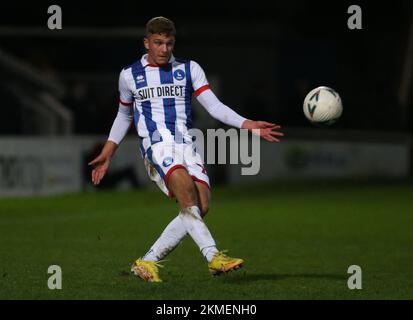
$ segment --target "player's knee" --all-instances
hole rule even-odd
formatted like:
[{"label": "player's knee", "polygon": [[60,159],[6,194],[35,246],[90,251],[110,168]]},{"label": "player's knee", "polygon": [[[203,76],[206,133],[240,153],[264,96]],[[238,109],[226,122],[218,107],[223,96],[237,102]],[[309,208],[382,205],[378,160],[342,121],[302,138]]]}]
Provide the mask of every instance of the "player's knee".
[{"label": "player's knee", "polygon": [[185,193],[177,195],[177,199],[180,204],[182,208],[189,207],[195,205],[196,205],[197,202],[196,195],[194,195],[190,192],[186,192],[188,193]]}]

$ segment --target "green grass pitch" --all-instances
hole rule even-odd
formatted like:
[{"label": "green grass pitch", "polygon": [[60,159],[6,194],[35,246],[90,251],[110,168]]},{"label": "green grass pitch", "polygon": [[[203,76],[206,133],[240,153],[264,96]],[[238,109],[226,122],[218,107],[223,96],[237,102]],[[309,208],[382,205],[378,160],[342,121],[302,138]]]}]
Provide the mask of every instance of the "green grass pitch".
[{"label": "green grass pitch", "polygon": [[[163,284],[146,283],[128,274],[130,263],[145,252],[167,224],[178,212],[177,204],[156,190],[119,192],[105,192],[24,199],[0,199],[0,299],[413,299],[413,183],[333,182],[311,182],[300,184],[278,182],[277,186],[265,185],[230,188],[224,187],[213,188],[211,209],[206,219],[220,249],[229,249],[231,255],[245,258],[245,267],[228,275],[213,277],[209,275],[206,263],[192,240],[188,238],[170,255],[161,272]],[[63,290],[49,290],[47,286],[47,268],[55,264],[62,268]],[[359,265],[362,269],[362,290],[349,290],[347,286],[347,270],[350,265]]]}]

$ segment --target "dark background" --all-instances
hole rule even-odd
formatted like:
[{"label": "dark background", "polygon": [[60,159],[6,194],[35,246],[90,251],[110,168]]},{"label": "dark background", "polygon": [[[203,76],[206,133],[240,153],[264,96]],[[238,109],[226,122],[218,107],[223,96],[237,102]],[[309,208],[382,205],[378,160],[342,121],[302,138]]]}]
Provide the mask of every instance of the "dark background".
[{"label": "dark background", "polygon": [[[62,31],[47,29],[48,5],[59,4],[63,13],[63,32],[73,28],[107,30],[115,28],[143,28],[148,19],[162,14],[174,21],[178,31],[175,55],[199,62],[209,76],[217,76],[219,80],[219,97],[226,104],[246,117],[274,121],[285,126],[296,127],[311,126],[302,114],[302,102],[307,92],[316,86],[325,85],[335,88],[342,97],[345,110],[342,118],[334,128],[404,132],[412,132],[411,84],[408,105],[403,107],[397,97],[405,59],[413,8],[412,1],[377,2],[373,1],[284,1],[243,3],[229,2],[168,2],[147,3],[121,0],[103,2],[87,1],[79,2],[19,1],[0,4],[1,12],[1,27],[15,31],[21,28],[40,30],[41,34],[33,35],[1,32],[0,37],[0,48],[9,54],[36,67],[39,72],[60,83],[66,90],[58,97],[74,114],[74,134],[107,134],[117,111],[117,81],[120,70],[143,55],[142,36],[62,36]],[[2,112],[0,123],[0,134],[42,134],[35,126],[27,123],[28,114],[8,89],[10,82],[21,81],[2,69],[0,89]],[[363,30],[348,30],[347,23],[349,16],[346,9],[352,4],[359,4],[363,11]],[[22,90],[33,90],[24,85]]]}]

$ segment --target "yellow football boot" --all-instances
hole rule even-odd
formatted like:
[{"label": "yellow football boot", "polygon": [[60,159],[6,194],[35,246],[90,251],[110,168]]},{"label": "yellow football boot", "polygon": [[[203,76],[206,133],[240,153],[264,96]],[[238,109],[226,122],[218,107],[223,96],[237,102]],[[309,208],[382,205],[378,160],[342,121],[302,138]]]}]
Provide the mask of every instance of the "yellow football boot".
[{"label": "yellow football boot", "polygon": [[158,267],[162,267],[164,266],[159,263],[163,261],[153,261],[151,260],[145,261],[140,258],[139,257],[134,263],[131,268],[131,273],[132,273],[137,276],[146,281],[151,282],[162,282],[162,281],[159,276],[159,272]]},{"label": "yellow football boot", "polygon": [[226,273],[241,268],[244,262],[244,260],[239,258],[234,258],[230,257],[223,253],[227,251],[220,251],[216,253],[215,253],[214,257],[208,265],[209,272],[213,275],[218,275],[222,273]]}]

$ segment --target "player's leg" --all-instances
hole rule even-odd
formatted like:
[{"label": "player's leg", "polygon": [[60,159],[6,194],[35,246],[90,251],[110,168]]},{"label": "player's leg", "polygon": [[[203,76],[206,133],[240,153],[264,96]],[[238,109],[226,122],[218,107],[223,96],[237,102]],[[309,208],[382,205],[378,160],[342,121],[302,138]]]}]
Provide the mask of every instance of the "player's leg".
[{"label": "player's leg", "polygon": [[[244,261],[238,258],[233,258],[228,256],[222,252],[218,251],[213,257],[213,259],[208,263],[208,267],[211,274],[216,275],[241,268]],[[211,199],[211,194],[210,190],[209,185],[205,180],[201,180],[194,176],[195,180],[195,184],[197,189],[199,205],[203,218],[208,212]],[[202,179],[207,179],[207,177],[203,176],[202,177],[202,173],[198,172],[196,174]],[[203,172],[205,171],[203,168]]]},{"label": "player's leg", "polygon": [[[167,165],[168,170],[159,165],[155,166],[147,166],[149,177],[159,186],[161,190],[167,194],[174,194],[178,201],[182,209],[179,215],[169,223],[161,235],[142,260],[138,259],[132,268],[135,274],[148,281],[153,281],[154,278],[159,280],[157,268],[157,261],[161,260],[178,245],[186,235],[188,227],[193,231],[192,237],[200,247],[201,251],[207,259],[209,263],[209,269],[212,274],[218,274],[222,272],[227,272],[238,268],[243,262],[241,259],[231,258],[216,249],[215,243],[207,227],[203,222],[202,218],[208,212],[210,199],[209,180],[198,156],[189,166],[186,162],[186,167],[177,163]],[[189,220],[185,223],[187,219],[185,212],[190,213]],[[156,161],[156,163],[164,165],[164,161]],[[153,159],[149,159],[151,163],[154,163]],[[162,156],[165,158],[165,151]],[[170,189],[166,188],[167,183]],[[150,164],[145,161],[145,165]]]},{"label": "player's leg", "polygon": [[[131,268],[131,272],[143,279],[147,281],[156,282],[162,281],[160,280],[158,268],[162,259],[174,249],[175,249],[187,234],[187,232],[179,216],[177,216],[168,224],[160,236],[145,255],[134,262]],[[165,176],[172,172],[178,163],[167,163],[163,161],[164,157],[171,157],[172,153],[168,147],[168,145],[162,147],[160,143],[153,153],[147,153],[144,159],[144,165],[151,180],[168,196],[170,192],[165,184]],[[162,149],[162,153],[155,151],[161,149]]]},{"label": "player's leg", "polygon": [[[143,257],[142,260],[147,261],[158,261],[164,259],[170,252],[174,250],[185,237],[187,234],[186,230],[179,216],[176,216],[165,228],[160,236]],[[166,186],[164,178],[170,175],[178,164],[171,164],[167,167],[170,169],[159,172],[160,166],[155,167],[152,162],[154,158],[150,159],[145,156],[144,162],[147,172],[150,178],[167,196],[171,196],[170,191]],[[170,154],[166,154],[166,156],[170,156]]]},{"label": "player's leg", "polygon": [[[189,211],[200,211],[201,221],[202,216],[206,214],[209,206],[210,193],[208,188],[205,184],[198,182],[194,183],[193,178],[189,175],[187,170],[183,168],[179,168],[167,173],[168,189],[174,194],[182,210]],[[158,261],[162,259],[174,249],[182,240],[186,236],[187,232],[185,225],[182,220],[181,214],[170,222],[161,235],[142,259],[146,261]],[[211,237],[206,240],[201,237],[200,241],[202,246],[201,250],[210,262],[214,253],[218,251],[215,247],[215,243]],[[209,233],[209,231],[201,226],[204,233]],[[194,223],[197,225],[200,223]]]},{"label": "player's leg", "polygon": [[[197,173],[191,172],[191,174],[198,174],[202,180],[193,175],[189,176],[184,168],[177,171],[178,173],[171,175],[172,179],[169,185],[171,190],[175,190],[174,193],[182,207],[197,203],[198,204],[196,212],[200,213],[195,220],[193,217],[182,214],[182,209],[178,216],[167,226],[159,238],[142,260],[138,259],[134,266],[135,273],[145,280],[152,281],[154,276],[160,282],[156,265],[157,261],[161,260],[176,247],[182,240],[186,236],[188,228],[192,229],[191,235],[208,261],[208,267],[210,272],[214,275],[235,270],[241,267],[243,263],[243,259],[232,258],[217,250],[212,235],[204,239],[199,237],[199,233],[203,234],[203,238],[210,232],[203,222],[202,217],[208,213],[211,196],[208,182],[208,178]],[[192,178],[198,180],[193,182]],[[139,266],[142,270],[138,270]],[[202,211],[198,208],[202,208]]]},{"label": "player's leg", "polygon": [[[176,151],[166,144],[162,146],[159,144],[152,152],[145,157],[144,162],[146,168],[149,176],[153,182],[157,184],[160,189],[167,195],[172,195],[172,191],[165,186],[169,180],[169,176],[177,177],[174,189],[180,195],[176,198],[179,199],[182,205],[191,204],[196,204],[198,196],[192,192],[191,188],[187,189],[193,185],[192,178],[187,179],[188,175],[186,170],[177,168],[184,168],[183,163],[176,155]],[[187,231],[179,215],[169,223],[155,243],[151,247],[149,251],[140,259],[136,260],[131,269],[134,274],[148,281],[161,281],[158,272],[159,261],[166,257],[169,253],[177,247],[187,234]],[[169,162],[164,159],[172,159],[175,161]],[[185,174],[180,173],[183,170]],[[160,148],[163,151],[159,152]],[[174,173],[176,170],[178,173]]]},{"label": "player's leg", "polygon": [[184,168],[178,168],[171,173],[168,178],[166,182],[168,184],[168,188],[173,194],[177,200],[181,208],[181,209],[192,206],[198,206],[198,200],[197,191],[194,182],[192,178],[188,173],[188,171]]},{"label": "player's leg", "polygon": [[186,169],[181,168],[176,170],[169,176],[168,183],[168,187],[176,198],[181,208],[179,215],[186,230],[198,246],[201,252],[209,262],[213,259],[214,254],[218,252],[215,242],[208,228],[202,219],[202,215],[199,206],[197,189],[193,180]]},{"label": "player's leg", "polygon": [[[200,154],[195,153],[192,159],[186,159],[186,168],[190,177],[195,181],[194,184],[196,190],[198,203],[198,207],[194,207],[200,212],[200,216],[196,219],[191,218],[191,215],[184,215],[182,209],[180,215],[183,219],[184,224],[188,232],[201,249],[201,251],[208,261],[208,267],[210,272],[214,275],[235,270],[241,267],[244,261],[242,259],[229,257],[221,251],[217,251],[216,246],[204,247],[197,242],[196,235],[210,233],[203,221],[202,217],[208,213],[211,196],[209,186],[209,179],[206,171],[202,164],[202,160],[199,155]],[[200,224],[199,229],[193,227],[189,222],[196,222]],[[193,233],[189,232],[191,227],[193,228]],[[187,205],[191,203],[180,204],[182,205]],[[206,228],[206,232],[202,231]],[[213,243],[215,243],[211,237]],[[189,182],[188,177],[187,180]]]},{"label": "player's leg", "polygon": [[160,236],[156,241],[151,247],[149,251],[143,256],[142,260],[149,260],[158,261],[163,259],[171,252],[177,247],[187,234],[187,232],[179,216],[176,216],[165,228]]},{"label": "player's leg", "polygon": [[[180,242],[184,239],[187,234],[186,230],[179,216],[177,216],[169,223],[155,243],[151,247],[149,251],[145,254],[142,260],[149,260],[158,261],[163,259],[178,246]],[[197,196],[199,205],[201,212],[201,216],[203,217],[208,213],[211,194],[208,185],[204,182],[195,181],[195,185],[197,190]]]},{"label": "player's leg", "polygon": [[199,207],[201,211],[201,216],[204,218],[206,215],[208,213],[211,199],[211,193],[209,187],[206,183],[198,181],[195,181],[195,185],[197,190],[198,199]]}]

